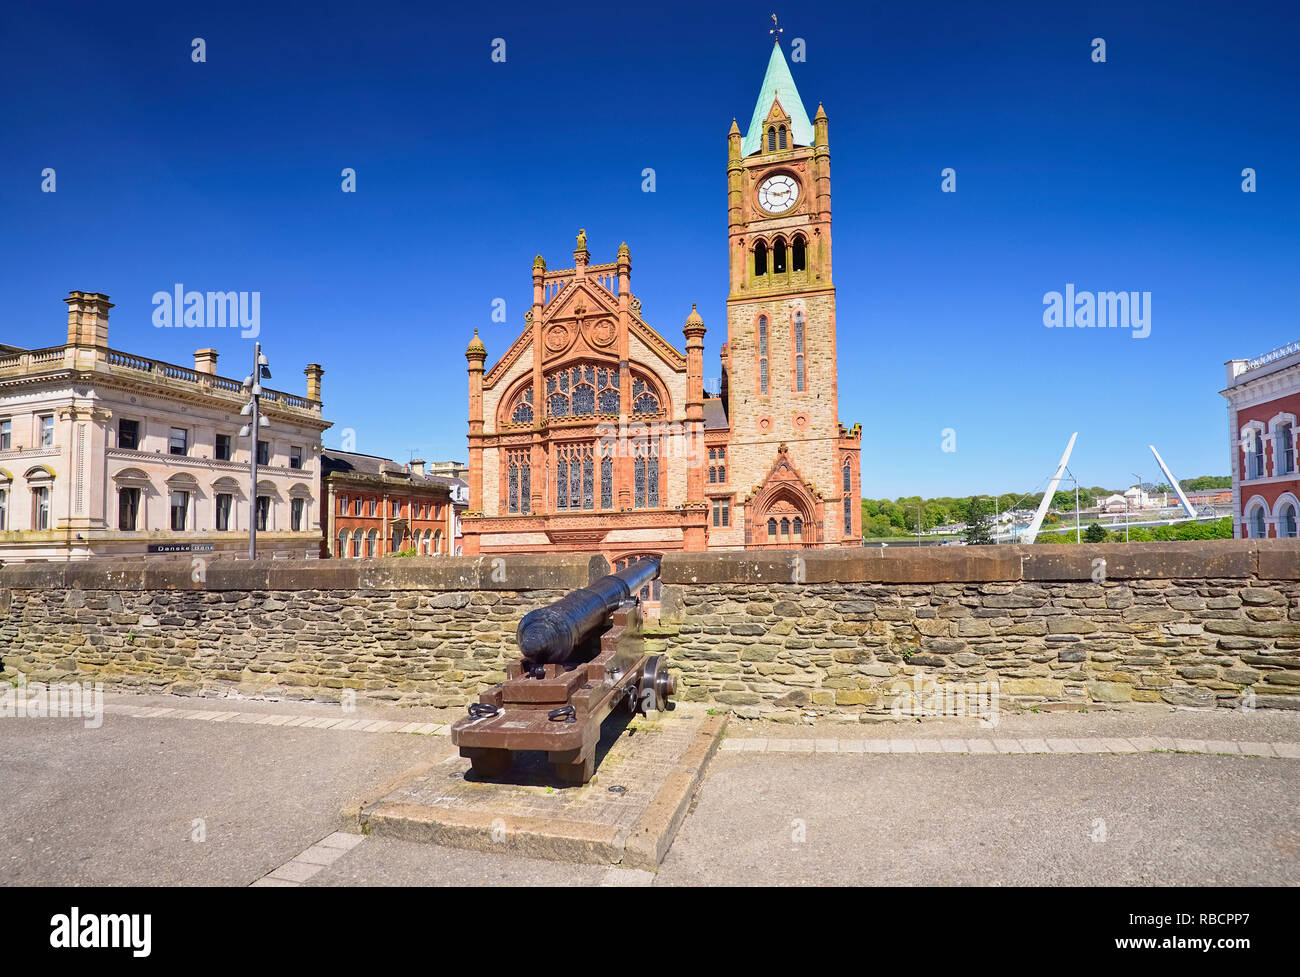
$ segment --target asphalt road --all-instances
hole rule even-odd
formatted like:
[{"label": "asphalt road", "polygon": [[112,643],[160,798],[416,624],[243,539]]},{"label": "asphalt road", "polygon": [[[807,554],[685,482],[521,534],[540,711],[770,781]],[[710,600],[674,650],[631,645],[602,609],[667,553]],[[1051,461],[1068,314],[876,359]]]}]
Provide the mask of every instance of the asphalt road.
[{"label": "asphalt road", "polygon": [[[1202,885],[1300,884],[1300,821],[1294,800],[1300,783],[1300,760],[1190,755],[917,755],[723,752],[715,757],[692,810],[658,875],[447,849],[372,836],[311,878],[309,885],[765,884]],[[446,737],[108,715],[100,729],[88,729],[78,720],[0,719],[0,880],[7,885],[248,885],[340,828],[341,807],[418,761],[442,758],[452,749]],[[1218,739],[1300,742],[1300,717],[1277,713],[1246,715],[1223,713],[1019,716],[996,734],[1061,736],[1166,734]],[[793,728],[751,724],[753,735],[919,736],[953,734],[943,725]],[[110,702],[336,715],[337,707],[298,703],[230,703],[161,697],[109,697]],[[393,710],[375,717],[425,720],[433,714]],[[734,723],[733,735],[747,735],[746,724]]]}]

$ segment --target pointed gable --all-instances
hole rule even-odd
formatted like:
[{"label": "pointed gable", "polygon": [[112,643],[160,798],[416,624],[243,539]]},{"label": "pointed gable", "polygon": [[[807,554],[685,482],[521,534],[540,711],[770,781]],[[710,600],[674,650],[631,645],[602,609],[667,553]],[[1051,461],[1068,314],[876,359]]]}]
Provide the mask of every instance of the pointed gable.
[{"label": "pointed gable", "polygon": [[761,139],[764,123],[776,102],[789,114],[793,145],[812,146],[814,138],[814,131],[778,42],[774,45],[749,128],[742,142],[742,156],[748,156],[759,151],[762,147]]}]

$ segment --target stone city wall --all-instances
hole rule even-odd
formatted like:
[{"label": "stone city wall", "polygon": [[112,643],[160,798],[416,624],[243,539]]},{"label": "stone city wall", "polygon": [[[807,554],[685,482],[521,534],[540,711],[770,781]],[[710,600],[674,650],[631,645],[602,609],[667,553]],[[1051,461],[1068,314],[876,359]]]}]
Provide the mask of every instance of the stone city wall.
[{"label": "stone city wall", "polygon": [[[996,688],[1001,708],[1104,708],[1125,703],[1300,708],[1300,542],[1285,540],[1225,540],[1170,543],[774,551],[667,555],[663,562],[662,619],[651,627],[649,648],[666,653],[680,673],[679,696],[792,722],[809,713],[864,720],[930,709],[934,688]],[[327,561],[209,561],[199,574],[189,561],[33,563],[0,567],[0,679],[102,681],[145,691],[222,692],[338,700],[347,689],[364,698],[440,706],[461,706],[502,677],[521,616],[606,572],[602,556],[543,555]]]},{"label": "stone city wall", "polygon": [[996,687],[1000,708],[1105,708],[1119,703],[1300,708],[1300,542],[1288,540],[1245,541],[1225,540],[1139,544],[1055,545],[674,554],[664,558],[660,642],[681,672],[680,696],[724,704],[741,714],[795,722],[808,710],[864,719],[929,713],[938,702],[950,714],[958,691],[985,696]]},{"label": "stone city wall", "polygon": [[0,568],[0,679],[15,680],[19,671],[30,681],[102,681],[109,685],[191,694],[212,691],[337,701],[350,689],[358,698],[442,707],[472,702],[480,689],[503,680],[506,659],[515,650],[515,630],[522,615],[598,578],[609,570],[605,558],[582,555],[509,557],[430,557],[316,561],[210,561],[198,574],[189,560],[146,564],[115,561],[10,565]]}]

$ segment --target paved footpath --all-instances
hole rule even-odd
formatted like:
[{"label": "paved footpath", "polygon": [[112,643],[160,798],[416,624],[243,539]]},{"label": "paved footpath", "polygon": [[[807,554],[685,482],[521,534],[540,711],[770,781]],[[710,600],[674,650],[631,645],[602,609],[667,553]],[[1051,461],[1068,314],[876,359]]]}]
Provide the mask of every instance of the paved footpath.
[{"label": "paved footpath", "polygon": [[88,730],[79,720],[0,719],[6,790],[0,793],[0,878],[7,884],[213,884],[294,887],[303,885],[1042,884],[1300,884],[1300,824],[1294,799],[1300,783],[1300,716],[1280,712],[1176,711],[1003,716],[995,729],[970,721],[790,727],[735,720],[671,851],[657,874],[451,849],[339,831],[341,807],[413,764],[451,755],[446,712],[370,707],[347,713],[326,704],[122,695],[108,695],[102,727]]}]

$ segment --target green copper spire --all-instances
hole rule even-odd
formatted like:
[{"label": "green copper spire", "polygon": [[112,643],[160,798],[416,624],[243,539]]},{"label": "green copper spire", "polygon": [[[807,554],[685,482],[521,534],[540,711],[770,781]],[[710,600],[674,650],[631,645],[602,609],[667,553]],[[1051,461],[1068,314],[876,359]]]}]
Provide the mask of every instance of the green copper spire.
[{"label": "green copper spire", "polygon": [[742,156],[748,156],[760,150],[763,123],[771,109],[774,101],[779,101],[782,107],[790,115],[793,144],[804,146],[812,146],[814,138],[814,131],[796,87],[778,41],[774,45],[751,122],[742,144]]}]

